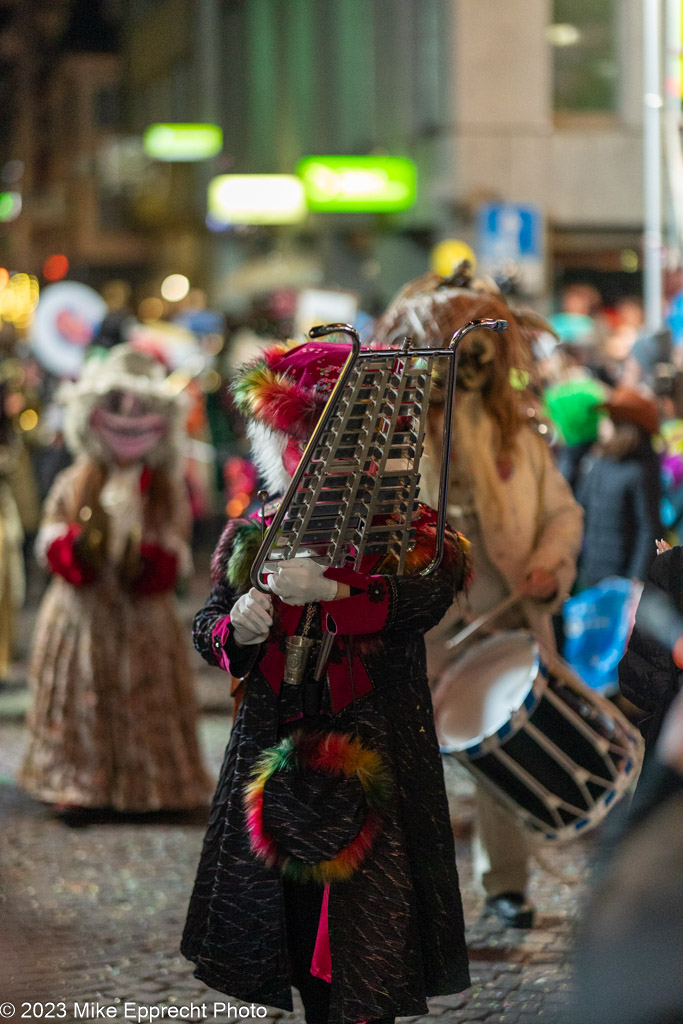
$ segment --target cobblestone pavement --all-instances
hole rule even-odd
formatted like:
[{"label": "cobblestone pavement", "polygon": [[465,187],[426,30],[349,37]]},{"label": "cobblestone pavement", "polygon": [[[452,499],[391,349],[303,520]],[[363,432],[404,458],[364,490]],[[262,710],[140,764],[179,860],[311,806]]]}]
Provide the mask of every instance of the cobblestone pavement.
[{"label": "cobblestone pavement", "polygon": [[[11,1020],[59,1020],[93,1019],[98,1007],[116,1020],[166,1019],[175,1007],[186,1019],[224,1021],[253,1016],[252,1010],[194,980],[191,966],[178,954],[178,944],[202,840],[205,816],[187,817],[152,816],[94,821],[78,828],[68,824],[18,790],[14,781],[25,739],[22,718],[27,701],[23,685],[0,687],[0,901],[0,1018]],[[572,921],[591,849],[584,841],[563,849],[543,850],[544,867],[536,866],[530,891],[538,912],[538,927],[528,932],[502,929],[491,920],[481,921],[482,898],[473,890],[469,846],[473,789],[462,769],[449,766],[448,774],[473,976],[472,997],[453,996],[431,999],[427,1022],[436,1017],[445,1024],[481,1022],[562,1024],[562,1006],[569,988],[568,951]],[[204,710],[202,739],[209,766],[217,772],[230,728],[224,676],[198,663],[200,696]],[[294,1013],[258,1010],[270,1020],[299,1021],[303,1019],[298,1002]],[[51,1012],[46,1000],[66,1004]],[[18,1013],[7,1011],[2,1000],[14,1003]]]}]

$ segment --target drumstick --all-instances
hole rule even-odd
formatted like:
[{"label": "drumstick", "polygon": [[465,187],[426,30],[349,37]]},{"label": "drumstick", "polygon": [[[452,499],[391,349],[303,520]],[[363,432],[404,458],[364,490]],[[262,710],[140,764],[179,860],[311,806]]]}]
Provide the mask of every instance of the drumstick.
[{"label": "drumstick", "polygon": [[453,649],[459,646],[466,640],[477,632],[488,623],[493,620],[514,605],[525,596],[516,590],[508,596],[499,604],[492,609],[480,615],[453,637],[448,640],[444,646],[448,649]]}]

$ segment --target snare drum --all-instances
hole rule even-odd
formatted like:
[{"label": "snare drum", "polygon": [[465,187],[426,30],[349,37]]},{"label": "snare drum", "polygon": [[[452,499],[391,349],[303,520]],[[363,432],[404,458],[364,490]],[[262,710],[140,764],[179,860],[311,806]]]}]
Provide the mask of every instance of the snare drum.
[{"label": "snare drum", "polygon": [[548,656],[551,671],[545,666],[534,638],[525,631],[499,632],[475,645],[444,671],[434,694],[436,725],[442,751],[453,755],[528,826],[548,839],[567,840],[597,825],[636,781],[642,760],[643,742],[638,732],[612,704],[585,686],[559,658]]}]

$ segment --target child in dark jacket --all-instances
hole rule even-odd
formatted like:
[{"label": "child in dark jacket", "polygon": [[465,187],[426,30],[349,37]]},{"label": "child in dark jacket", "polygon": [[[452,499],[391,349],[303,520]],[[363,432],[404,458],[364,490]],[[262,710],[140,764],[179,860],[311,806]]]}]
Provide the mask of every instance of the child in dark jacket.
[{"label": "child in dark jacket", "polygon": [[578,570],[579,589],[590,587],[607,577],[614,575],[643,580],[655,553],[655,540],[664,534],[659,511],[661,491],[658,459],[650,441],[658,429],[657,409],[654,402],[632,389],[620,386],[605,405],[610,417],[601,424],[601,438],[588,460],[576,490],[576,496],[586,512],[584,542]]}]

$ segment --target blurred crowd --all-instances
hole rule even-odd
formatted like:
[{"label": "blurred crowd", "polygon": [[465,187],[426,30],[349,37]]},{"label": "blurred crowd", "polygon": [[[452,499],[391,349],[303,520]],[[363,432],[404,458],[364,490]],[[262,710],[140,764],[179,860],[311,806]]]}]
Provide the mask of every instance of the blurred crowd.
[{"label": "blurred crowd", "polygon": [[666,538],[671,544],[680,541],[683,506],[683,352],[677,330],[674,301],[666,327],[656,332],[646,331],[642,302],[634,296],[624,296],[607,309],[594,285],[579,283],[567,287],[561,297],[561,311],[549,318],[556,336],[540,333],[534,340],[534,389],[538,397],[540,414],[545,417],[554,433],[552,445],[558,467],[568,481],[585,512],[585,534],[579,565],[577,590],[584,590],[613,575],[642,581],[655,552],[655,539]]},{"label": "blurred crowd", "polygon": [[[557,312],[544,321],[525,312],[526,361],[517,370],[516,388],[530,420],[547,440],[555,462],[585,512],[585,528],[575,593],[615,577],[642,582],[659,538],[677,544],[683,528],[683,351],[679,295],[672,296],[665,328],[653,334],[645,329],[641,299],[626,294],[607,306],[595,286],[581,281],[566,286],[558,297]],[[197,533],[204,524],[239,515],[255,503],[258,475],[249,459],[243,424],[229,397],[229,377],[236,366],[252,358],[264,344],[294,336],[296,296],[279,294],[254,301],[251,313],[232,323],[206,307],[206,297],[195,288],[182,302],[135,309],[130,286],[115,280],[102,289],[108,310],[83,347],[86,355],[127,341],[160,360],[188,399],[184,472]],[[12,324],[3,324],[0,336],[0,431],[3,510],[3,608],[16,607],[23,599],[23,567],[31,569],[31,543],[40,522],[42,505],[55,477],[73,458],[64,444],[60,378],[45,367],[40,346],[18,335]],[[362,313],[362,337],[372,334],[372,319]],[[9,649],[5,638],[2,666],[7,673]],[[513,309],[521,307],[513,295],[508,297]]]}]

